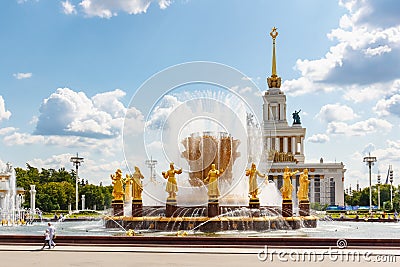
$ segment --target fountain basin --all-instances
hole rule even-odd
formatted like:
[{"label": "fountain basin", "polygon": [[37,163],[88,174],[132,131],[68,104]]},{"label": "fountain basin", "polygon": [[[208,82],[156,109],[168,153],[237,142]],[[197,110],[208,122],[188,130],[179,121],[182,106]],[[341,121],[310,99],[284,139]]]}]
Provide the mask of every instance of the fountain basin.
[{"label": "fountain basin", "polygon": [[151,217],[147,216],[143,217],[131,217],[114,216],[105,219],[105,228],[118,228],[122,226],[126,230],[130,229],[135,230],[145,230],[150,229],[160,231],[168,231],[191,230],[205,232],[207,233],[214,232],[234,230],[245,231],[256,231],[279,230],[291,230],[300,229],[301,227],[312,228],[316,228],[318,218],[314,216],[296,217],[267,216],[257,217],[226,216],[216,217],[158,217]]}]

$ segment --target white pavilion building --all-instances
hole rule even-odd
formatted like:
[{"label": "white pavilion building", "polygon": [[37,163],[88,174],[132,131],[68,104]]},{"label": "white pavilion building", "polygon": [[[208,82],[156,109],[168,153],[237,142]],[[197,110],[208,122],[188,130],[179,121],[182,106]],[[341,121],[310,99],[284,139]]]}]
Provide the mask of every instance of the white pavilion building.
[{"label": "white pavilion building", "polygon": [[[324,163],[322,157],[318,163],[309,163],[305,161],[305,146],[306,128],[303,127],[300,120],[299,111],[294,111],[293,116],[294,120],[292,125],[289,125],[286,115],[286,97],[284,93],[280,88],[281,82],[281,78],[277,76],[276,70],[275,39],[278,34],[274,28],[271,34],[273,40],[272,73],[271,77],[267,77],[268,89],[263,96],[263,118],[262,129],[265,158],[263,164],[270,166],[269,173],[269,180],[273,180],[278,188],[282,187],[282,180],[284,168],[287,166],[292,170],[299,170],[301,173],[306,167],[309,171],[310,186],[309,189],[309,197],[310,203],[316,203],[332,205],[344,205],[344,174],[346,170],[343,163]],[[294,187],[292,199],[294,203],[297,203],[297,192],[299,184],[299,175],[292,177],[292,183]]]}]

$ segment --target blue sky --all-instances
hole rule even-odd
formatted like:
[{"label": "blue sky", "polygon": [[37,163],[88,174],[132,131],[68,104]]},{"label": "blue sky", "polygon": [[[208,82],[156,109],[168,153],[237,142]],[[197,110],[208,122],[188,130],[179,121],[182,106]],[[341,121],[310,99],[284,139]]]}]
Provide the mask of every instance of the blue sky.
[{"label": "blue sky", "polygon": [[270,1],[116,0],[77,0],[61,1],[39,0],[9,0],[0,2],[0,161],[23,167],[27,161],[36,167],[57,168],[63,166],[70,168],[69,157],[78,151],[87,159],[82,168],[82,176],[92,182],[110,184],[109,174],[124,166],[121,136],[121,128],[126,110],[136,90],[152,75],[172,65],[198,60],[218,62],[234,67],[250,77],[262,90],[266,90],[265,78],[270,75],[271,61],[271,40],[268,34],[273,25],[278,28],[277,49],[278,73],[283,79],[282,89],[287,93],[288,113],[302,108],[302,123],[307,129],[306,162],[316,162],[322,157],[329,162],[344,162],[347,169],[345,183],[354,187],[358,179],[363,187],[367,185],[367,170],[361,159],[368,151],[379,158],[373,173],[385,173],[389,163],[394,165],[396,185],[399,179],[400,129],[400,62],[400,4],[397,0],[365,1]]}]

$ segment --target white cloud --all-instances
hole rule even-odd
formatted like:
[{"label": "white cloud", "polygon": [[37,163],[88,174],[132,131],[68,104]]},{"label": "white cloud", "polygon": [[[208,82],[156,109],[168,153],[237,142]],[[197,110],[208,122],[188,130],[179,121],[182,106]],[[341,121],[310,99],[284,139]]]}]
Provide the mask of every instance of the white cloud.
[{"label": "white cloud", "polygon": [[[118,15],[118,12],[124,12],[130,14],[136,14],[145,13],[148,9],[150,5],[155,0],[115,0],[111,1],[107,0],[82,0],[79,4],[83,11],[86,16],[93,17],[95,16],[103,18],[110,18]],[[160,9],[165,9],[171,4],[171,0],[157,0]]]},{"label": "white cloud", "polygon": [[327,127],[327,134],[341,134],[351,136],[363,136],[370,133],[378,132],[389,132],[392,128],[392,124],[385,120],[381,119],[374,118],[370,118],[364,121],[360,121],[353,124],[348,124],[344,122],[330,122]]},{"label": "white cloud", "polygon": [[0,128],[0,135],[7,135],[18,130],[17,128],[11,127],[6,127],[4,128]]},{"label": "white cloud", "polygon": [[[233,86],[229,89],[231,90],[238,93],[238,94],[242,94],[251,93],[253,90],[253,88],[249,86],[245,86],[243,87],[239,86],[235,85],[237,86]],[[242,80],[247,80],[243,78],[246,78],[244,77],[243,77]],[[252,79],[249,79],[251,78],[247,79],[249,81]]]},{"label": "white cloud", "polygon": [[325,105],[321,108],[319,113],[315,116],[322,121],[327,122],[329,122],[327,123],[334,121],[345,121],[352,120],[358,117],[358,115],[354,112],[352,108],[345,105],[342,105],[338,103],[334,104],[329,104]]},{"label": "white cloud", "polygon": [[66,135],[87,137],[96,138],[111,138],[121,134],[126,109],[120,100],[126,93],[118,89],[111,92],[101,93],[89,98],[82,92],[76,92],[68,88],[58,88],[55,93],[51,94],[50,97],[44,100],[40,108],[40,114],[37,121],[35,134],[42,135]]},{"label": "white cloud", "polygon": [[380,116],[387,116],[392,114],[400,117],[400,94],[396,94],[387,99],[382,99],[378,101],[374,108],[373,107],[374,112]]},{"label": "white cloud", "polygon": [[39,135],[32,135],[28,133],[13,132],[12,134],[5,136],[3,140],[5,144],[10,146],[15,145],[29,145],[37,143],[46,143],[44,137]]},{"label": "white cloud", "polygon": [[78,149],[100,154],[105,157],[112,156],[122,152],[122,128],[127,127],[125,133],[136,135],[143,132],[144,124],[143,116],[140,111],[133,107],[127,110],[120,99],[125,96],[125,92],[118,89],[109,92],[101,93],[89,98],[82,92],[76,92],[67,88],[60,88],[48,98],[44,100],[40,108],[40,115],[31,121],[36,124],[36,129],[35,134],[20,132],[16,128],[10,127],[0,129],[0,135],[3,135],[3,141],[5,145],[10,146],[41,145],[58,147],[64,149],[68,148],[73,149]]},{"label": "white cloud", "polygon": [[33,135],[29,133],[14,132],[4,136],[3,141],[5,145],[10,146],[26,146],[43,145],[56,147],[64,149],[80,149],[91,152],[100,154],[105,157],[108,156],[113,156],[117,153],[122,151],[122,144],[121,135],[115,138],[105,139],[96,139],[87,137],[69,136],[63,136],[51,135],[47,136],[41,135]]},{"label": "white cloud", "polygon": [[170,95],[165,95],[162,99],[160,103],[156,106],[152,112],[150,119],[146,122],[146,127],[150,127],[148,128],[154,130],[158,129],[162,129],[163,126],[168,117],[172,112],[177,107],[183,103],[177,99],[177,97]]},{"label": "white cloud", "polygon": [[69,154],[61,154],[59,155],[53,155],[49,158],[45,159],[34,158],[36,159],[26,161],[28,164],[34,167],[43,168],[48,168],[57,169],[61,168],[66,167],[66,169],[70,169],[67,167],[72,167],[72,166],[70,162],[70,158],[75,155]]},{"label": "white cloud", "polygon": [[158,2],[160,9],[165,9],[173,2],[170,0],[159,0]]},{"label": "white cloud", "polygon": [[377,148],[375,146],[373,143],[370,143],[368,144],[364,147],[361,155],[366,156]]},{"label": "white cloud", "polygon": [[14,77],[19,80],[24,79],[28,79],[32,77],[32,73],[17,73],[13,74]]},{"label": "white cloud", "polygon": [[0,121],[5,120],[3,119],[8,120],[10,118],[11,114],[12,113],[8,110],[6,110],[5,106],[5,102],[2,96],[0,94]]},{"label": "white cloud", "polygon": [[388,84],[400,78],[398,70],[400,66],[400,20],[398,16],[400,5],[399,1],[350,0],[352,1],[340,1],[340,5],[344,6],[349,12],[340,18],[339,28],[333,29],[328,35],[328,39],[339,42],[331,47],[324,57],[315,60],[299,59],[296,63],[296,68],[302,75],[297,79],[285,81],[282,86],[284,91],[293,96],[316,92],[330,92],[334,89],[346,92],[345,98],[360,102],[382,97],[382,92],[387,95],[386,91],[380,90],[374,91],[373,88],[383,84]]},{"label": "white cloud", "polygon": [[[125,163],[123,160],[119,161],[115,160],[109,161],[104,161],[102,160],[98,161],[93,159],[93,155],[90,153],[83,153],[78,155],[83,157],[84,161],[81,166],[79,170],[79,177],[84,180],[87,180],[91,183],[98,184],[102,181],[104,185],[110,184],[111,180],[109,177],[110,174],[115,172],[115,170],[119,168],[126,172]],[[35,158],[26,162],[33,167],[41,168],[50,169],[48,168],[56,169],[65,168],[68,170],[74,168],[70,161],[70,158],[75,155],[67,153],[63,154],[53,155],[48,158]]]},{"label": "white cloud", "polygon": [[307,139],[308,142],[315,143],[324,143],[329,142],[330,139],[328,135],[324,134],[316,134],[312,136]]},{"label": "white cloud", "polygon": [[368,47],[367,49],[364,49],[364,53],[368,56],[372,56],[381,55],[381,54],[391,52],[392,49],[387,45],[383,45],[385,46],[379,46],[375,48]]},{"label": "white cloud", "polygon": [[75,5],[73,5],[69,0],[65,0],[67,1],[61,2],[63,9],[63,13],[69,15],[73,14],[77,14],[77,9],[76,11]]},{"label": "white cloud", "polygon": [[126,113],[126,114],[124,122],[124,134],[133,135],[137,135],[144,132],[144,125],[145,125],[144,121],[144,117],[142,113],[137,109],[134,107],[130,107]]},{"label": "white cloud", "polygon": [[374,83],[367,85],[353,85],[346,88],[344,95],[343,94],[344,99],[353,101],[354,103],[358,103],[380,99],[387,96],[392,94],[395,92],[400,90],[400,78],[395,80],[387,83]]},{"label": "white cloud", "polygon": [[[394,170],[395,174],[400,172],[399,163],[400,163],[400,159],[398,156],[400,153],[400,140],[386,140],[386,146],[382,147],[378,147],[374,144],[369,144],[364,147],[362,152],[356,152],[351,156],[361,162],[363,157],[367,156],[369,153],[377,158],[377,162],[376,165],[377,171],[379,170],[382,176],[382,182],[384,183],[386,179],[386,175],[389,164],[393,165]],[[362,167],[364,172],[360,172],[359,179],[365,186],[368,183],[367,178],[367,167]],[[349,175],[346,176],[349,177]]]}]

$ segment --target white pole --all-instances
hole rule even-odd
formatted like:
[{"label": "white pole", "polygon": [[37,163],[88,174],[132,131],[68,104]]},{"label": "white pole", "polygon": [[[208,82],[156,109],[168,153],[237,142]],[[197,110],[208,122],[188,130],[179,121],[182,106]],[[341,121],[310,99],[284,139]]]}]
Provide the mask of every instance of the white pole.
[{"label": "white pole", "polygon": [[76,164],[76,209],[74,210],[78,211],[78,183],[79,179],[78,172],[78,164]]},{"label": "white pole", "polygon": [[85,195],[83,195],[81,196],[82,206],[82,210],[85,210]]}]

